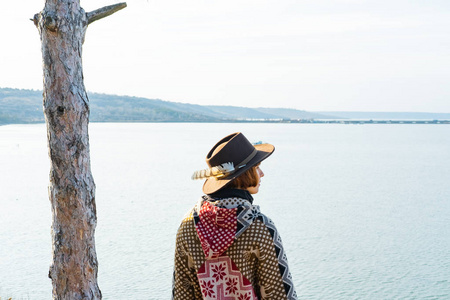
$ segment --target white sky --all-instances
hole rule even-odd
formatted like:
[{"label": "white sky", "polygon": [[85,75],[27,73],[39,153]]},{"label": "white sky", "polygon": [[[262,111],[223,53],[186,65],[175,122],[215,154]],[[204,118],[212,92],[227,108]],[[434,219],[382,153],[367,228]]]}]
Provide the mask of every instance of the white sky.
[{"label": "white sky", "polygon": [[[87,91],[145,97],[179,102],[256,107],[285,107],[313,111],[329,110],[366,111],[403,111],[450,112],[450,0],[250,0],[128,0],[128,7],[109,17],[93,23],[89,26],[83,51],[84,78]],[[39,35],[30,18],[44,7],[45,0],[23,0],[19,1],[4,1],[0,14],[0,87],[42,89],[42,67]],[[86,12],[121,1],[91,0],[80,2]]]}]

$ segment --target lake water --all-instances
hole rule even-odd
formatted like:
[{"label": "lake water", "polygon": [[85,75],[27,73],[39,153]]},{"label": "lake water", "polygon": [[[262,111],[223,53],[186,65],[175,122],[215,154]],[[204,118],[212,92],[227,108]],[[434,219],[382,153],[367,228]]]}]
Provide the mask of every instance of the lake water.
[{"label": "lake water", "polygon": [[[215,142],[229,133],[241,131],[252,141],[270,142],[276,146],[276,152],[260,166],[265,173],[259,193],[254,201],[276,224],[283,238],[293,277],[300,299],[450,299],[450,125],[340,125],[318,124],[180,124],[168,123],[132,124],[92,123],[90,129],[92,171],[95,180],[98,221],[96,233],[96,245],[99,264],[99,285],[105,299],[170,299],[175,234],[182,217],[194,204],[201,195],[202,182],[189,180],[193,171],[205,167],[204,157]],[[18,299],[51,299],[51,282],[47,276],[51,258],[51,210],[47,192],[49,168],[45,124],[0,126],[0,297]]]}]

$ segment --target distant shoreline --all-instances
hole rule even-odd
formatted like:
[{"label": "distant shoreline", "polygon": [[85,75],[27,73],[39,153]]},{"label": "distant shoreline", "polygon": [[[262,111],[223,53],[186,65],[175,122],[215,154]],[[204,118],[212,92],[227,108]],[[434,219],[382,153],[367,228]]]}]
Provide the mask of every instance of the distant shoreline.
[{"label": "distant shoreline", "polygon": [[[450,124],[450,120],[351,120],[348,119],[344,120],[341,119],[337,120],[235,120],[213,121],[153,121],[137,120],[129,121],[125,120],[121,121],[90,121],[90,123],[212,123],[210,124],[219,123],[245,123],[250,124],[254,123],[277,124],[354,124],[358,125],[371,124],[409,124],[414,125],[418,124],[439,125],[445,125]],[[0,123],[0,126],[9,125],[18,125],[41,124],[45,124],[45,122],[20,122],[16,123]]]}]

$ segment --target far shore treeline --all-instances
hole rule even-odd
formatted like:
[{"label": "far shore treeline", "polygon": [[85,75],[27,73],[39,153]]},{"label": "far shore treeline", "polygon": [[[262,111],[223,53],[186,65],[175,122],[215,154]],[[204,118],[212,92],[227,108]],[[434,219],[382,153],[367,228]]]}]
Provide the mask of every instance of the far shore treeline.
[{"label": "far shore treeline", "polygon": [[[377,112],[341,112],[337,111],[321,112],[309,112],[301,110],[286,108],[255,108],[227,106],[226,101],[213,106],[206,106],[165,101],[158,99],[149,99],[145,98],[94,93],[88,93],[90,105],[90,122],[255,122],[318,123],[438,123],[450,123],[450,113]],[[36,90],[4,88],[0,88],[0,125],[11,124],[44,123],[42,91]]]}]

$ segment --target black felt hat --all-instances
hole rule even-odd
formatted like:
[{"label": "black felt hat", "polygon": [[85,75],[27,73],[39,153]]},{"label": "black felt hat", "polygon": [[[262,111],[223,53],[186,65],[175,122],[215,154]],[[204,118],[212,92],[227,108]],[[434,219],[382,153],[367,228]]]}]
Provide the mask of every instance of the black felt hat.
[{"label": "black felt hat", "polygon": [[196,171],[192,177],[194,179],[201,179],[206,178],[203,188],[204,194],[212,194],[227,186],[231,181],[239,176],[249,169],[265,159],[273,153],[275,148],[270,144],[260,144],[252,145],[242,133],[238,132],[229,135],[219,141],[209,152],[206,158],[208,169]]}]

